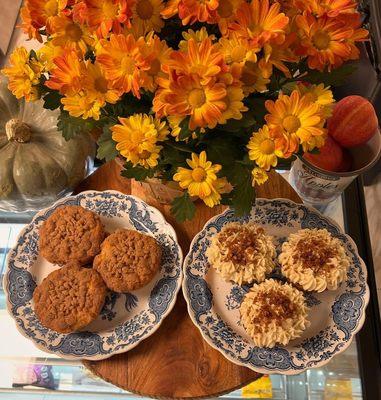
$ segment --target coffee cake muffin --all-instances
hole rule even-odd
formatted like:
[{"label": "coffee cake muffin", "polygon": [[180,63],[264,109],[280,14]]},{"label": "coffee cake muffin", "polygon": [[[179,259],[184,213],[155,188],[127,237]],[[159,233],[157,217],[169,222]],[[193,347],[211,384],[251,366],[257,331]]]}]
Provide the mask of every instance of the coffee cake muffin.
[{"label": "coffee cake muffin", "polygon": [[274,259],[276,254],[275,247],[272,241],[272,237],[265,234],[264,229],[253,223],[242,224],[235,222],[225,225],[219,233],[212,238],[211,246],[208,248],[206,253],[210,264],[217,270],[226,281],[232,281],[240,285],[255,282],[262,282],[265,278],[266,274],[271,273],[275,266]]},{"label": "coffee cake muffin", "polygon": [[50,273],[35,290],[33,294],[34,310],[38,318],[43,325],[51,329],[61,333],[68,333],[76,331],[84,327],[96,319],[99,314],[104,303],[107,290],[106,286],[98,272],[90,268],[86,268],[73,264],[69,264]]},{"label": "coffee cake muffin", "polygon": [[340,240],[334,237],[325,229],[304,229],[290,235],[288,241],[282,245],[282,251],[279,257],[282,273],[290,282],[307,291],[312,291],[321,292],[325,290],[336,290],[345,279],[350,262],[348,257]]},{"label": "coffee cake muffin", "polygon": [[100,246],[106,235],[103,225],[98,215],[93,212],[78,206],[62,206],[55,210],[49,218],[42,225],[39,232],[40,236],[39,241],[40,251],[42,256],[52,263],[62,265],[70,262],[74,262],[83,265],[90,263],[93,259],[100,251]]},{"label": "coffee cake muffin", "polygon": [[101,275],[109,289],[120,293],[138,289],[146,285],[154,276],[158,271],[160,267],[161,257],[161,250],[155,239],[151,236],[145,235],[133,230],[121,229],[108,236],[101,246],[101,253],[95,257],[93,266]]},{"label": "coffee cake muffin", "polygon": [[309,325],[307,318],[308,309],[302,292],[288,284],[284,284],[273,279],[269,279],[259,284],[255,284],[245,296],[240,308],[241,321],[244,328],[254,342],[255,346],[272,348],[276,345],[280,344],[285,346],[292,340],[301,336],[303,332]]}]

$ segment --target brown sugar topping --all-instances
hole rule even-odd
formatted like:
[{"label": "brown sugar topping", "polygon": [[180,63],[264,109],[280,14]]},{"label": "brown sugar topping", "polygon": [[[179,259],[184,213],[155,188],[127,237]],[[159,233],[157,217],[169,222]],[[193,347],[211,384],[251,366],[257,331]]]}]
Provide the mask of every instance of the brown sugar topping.
[{"label": "brown sugar topping", "polygon": [[265,231],[261,228],[257,229],[256,233],[244,226],[239,227],[234,226],[230,227],[227,227],[224,231],[220,233],[219,238],[220,243],[224,244],[228,252],[222,261],[231,261],[236,264],[240,265],[244,265],[251,261],[258,248],[257,236]]},{"label": "brown sugar topping", "polygon": [[297,309],[296,305],[292,302],[288,296],[276,290],[273,289],[268,292],[262,292],[258,293],[254,300],[260,306],[261,310],[259,317],[254,318],[253,323],[257,325],[267,325],[274,321],[278,326],[284,319],[292,318],[296,315]]},{"label": "brown sugar topping", "polygon": [[307,269],[307,268],[312,269],[314,273],[320,273],[324,274],[329,271],[333,267],[327,263],[329,260],[337,255],[337,251],[326,243],[323,239],[319,238],[313,237],[306,240],[300,240],[296,247],[297,253],[295,257],[297,261],[301,261],[304,268]]}]

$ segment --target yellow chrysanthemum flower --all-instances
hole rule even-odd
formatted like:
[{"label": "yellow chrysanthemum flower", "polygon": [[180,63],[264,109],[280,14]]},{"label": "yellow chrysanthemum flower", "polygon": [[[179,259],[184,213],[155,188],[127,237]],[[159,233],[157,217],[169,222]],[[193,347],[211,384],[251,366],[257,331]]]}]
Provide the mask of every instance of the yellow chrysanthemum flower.
[{"label": "yellow chrysanthemum flower", "polygon": [[268,175],[266,171],[261,168],[255,167],[252,171],[252,181],[253,187],[255,184],[260,185],[264,184],[268,179]]},{"label": "yellow chrysanthemum flower", "polygon": [[282,94],[279,95],[278,99],[274,101],[270,100],[266,101],[265,105],[269,113],[264,117],[270,128],[284,132],[290,135],[295,134],[300,140],[303,143],[310,141],[312,137],[325,135],[326,130],[322,127],[325,121],[322,117],[319,105],[310,101],[307,96],[301,96],[297,90],[294,90],[290,96]]},{"label": "yellow chrysanthemum flower", "polygon": [[219,48],[222,53],[224,57],[225,62],[229,65],[234,63],[238,63],[243,65],[245,62],[250,61],[254,63],[257,62],[257,55],[256,53],[260,51],[260,47],[253,47],[246,38],[241,37],[234,33],[228,38],[224,38],[224,37],[219,40]]},{"label": "yellow chrysanthemum flower", "polygon": [[216,205],[220,204],[221,197],[221,193],[224,193],[226,190],[227,182],[225,178],[217,178],[217,180],[213,182],[212,186],[213,188],[210,195],[203,198],[204,203],[209,207],[213,207]]},{"label": "yellow chrysanthemum flower", "polygon": [[258,64],[250,62],[246,62],[242,69],[241,75],[240,79],[242,83],[242,88],[245,95],[246,96],[251,93],[256,92],[263,92],[267,91],[267,86],[270,81],[267,77],[265,77],[261,68],[259,68]]},{"label": "yellow chrysanthemum flower", "polygon": [[208,32],[205,27],[203,27],[199,30],[195,31],[191,29],[187,31],[182,32],[182,35],[184,39],[179,42],[179,49],[182,51],[186,52],[188,48],[188,42],[191,38],[192,39],[197,43],[201,43],[204,39],[209,38],[213,41],[216,39],[215,35],[209,35]]},{"label": "yellow chrysanthemum flower", "polygon": [[52,34],[51,38],[52,45],[66,48],[66,49],[78,51],[82,54],[84,54],[88,51],[88,46],[92,46],[94,43],[94,38],[86,30],[84,26],[76,23],[71,19],[65,16],[60,16],[56,18],[56,19],[52,28]]},{"label": "yellow chrysanthemum flower", "polygon": [[43,68],[42,64],[34,58],[30,59],[30,53],[23,47],[16,48],[10,57],[10,66],[0,71],[7,76],[9,81],[8,87],[15,96],[19,99],[24,97],[26,101],[32,101],[37,100],[39,96],[38,91],[36,86],[39,82]]},{"label": "yellow chrysanthemum flower", "polygon": [[310,101],[319,105],[322,113],[325,118],[327,118],[332,115],[333,107],[335,102],[332,91],[331,91],[329,86],[324,88],[324,84],[312,85],[306,85],[299,83],[296,88],[301,96],[306,96]]},{"label": "yellow chrysanthemum flower", "polygon": [[221,170],[221,165],[217,164],[212,164],[212,162],[207,160],[207,156],[205,151],[202,151],[199,156],[192,152],[192,159],[187,159],[187,163],[191,169],[180,167],[178,168],[177,173],[173,176],[174,181],[177,181],[182,189],[187,189],[190,196],[196,196],[205,201],[206,199],[206,204],[211,207],[219,200],[219,196],[218,189],[221,190],[216,184],[218,178],[216,174]]},{"label": "yellow chrysanthemum flower", "polygon": [[177,138],[181,130],[180,126],[179,126],[184,117],[180,117],[175,115],[168,115],[167,118],[171,131],[171,135],[176,138]]},{"label": "yellow chrysanthemum flower", "polygon": [[162,12],[164,8],[164,4],[162,0],[136,0],[132,7],[132,18],[131,27],[126,31],[133,34],[137,38],[143,36],[151,31],[160,32],[164,25],[164,21],[161,16],[161,12]]},{"label": "yellow chrysanthemum flower", "polygon": [[113,140],[117,143],[116,147],[119,152],[123,156],[135,166],[140,165],[146,168],[150,168],[155,167],[158,163],[159,153],[162,147],[156,143],[160,140],[164,140],[168,133],[166,124],[155,119],[151,116],[143,114],[135,114],[127,118],[119,118],[120,124],[115,125],[111,128]]},{"label": "yellow chrysanthemum flower", "polygon": [[61,99],[61,103],[64,105],[64,109],[69,112],[69,114],[75,117],[80,117],[84,119],[91,118],[99,121],[100,109],[102,105],[95,96],[92,96],[88,93],[79,93],[77,94],[70,94],[66,96]]},{"label": "yellow chrysanthemum flower", "polygon": [[313,149],[322,147],[324,145],[327,135],[323,135],[321,136],[315,136],[311,137],[308,141],[302,143],[302,147],[304,152],[307,152],[313,150]]},{"label": "yellow chrysanthemum flower", "polygon": [[275,167],[277,164],[277,157],[282,155],[277,152],[275,140],[271,137],[268,125],[265,125],[255,133],[254,131],[247,146],[249,153],[249,158],[257,163],[257,165],[263,169],[268,170],[272,167]]},{"label": "yellow chrysanthemum flower", "polygon": [[223,100],[226,105],[226,109],[222,112],[221,116],[218,121],[219,124],[224,124],[230,119],[240,120],[242,117],[242,112],[249,110],[242,101],[244,97],[243,91],[240,87],[232,86],[228,86],[226,89],[227,95]]},{"label": "yellow chrysanthemum flower", "polygon": [[55,67],[55,65],[53,60],[58,57],[60,57],[65,53],[65,49],[62,47],[53,45],[52,41],[48,41],[44,43],[44,44],[37,52],[38,57],[44,67],[44,71],[49,72]]}]

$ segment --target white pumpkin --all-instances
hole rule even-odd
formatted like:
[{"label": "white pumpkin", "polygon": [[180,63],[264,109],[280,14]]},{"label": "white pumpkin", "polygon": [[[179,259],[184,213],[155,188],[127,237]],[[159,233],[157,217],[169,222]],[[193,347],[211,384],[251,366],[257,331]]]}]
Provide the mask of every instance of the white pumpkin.
[{"label": "white pumpkin", "polygon": [[4,79],[0,84],[0,209],[14,211],[38,210],[49,205],[58,198],[70,193],[73,189],[87,174],[93,162],[95,146],[88,134],[82,134],[69,141],[65,140],[57,129],[57,121],[58,111],[51,111],[43,108],[42,101],[32,102],[18,101],[6,87],[6,83]]}]

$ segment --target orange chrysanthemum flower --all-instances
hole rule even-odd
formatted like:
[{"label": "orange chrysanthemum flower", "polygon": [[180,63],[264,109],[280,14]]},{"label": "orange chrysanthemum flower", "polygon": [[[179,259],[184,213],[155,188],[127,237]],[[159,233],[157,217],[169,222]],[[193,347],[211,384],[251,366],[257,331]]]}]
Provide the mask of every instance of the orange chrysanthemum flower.
[{"label": "orange chrysanthemum flower", "polygon": [[174,51],[171,55],[171,59],[167,65],[178,74],[196,74],[201,80],[202,84],[206,84],[211,78],[215,77],[219,73],[227,71],[227,67],[224,61],[222,53],[219,50],[217,44],[213,44],[210,38],[207,38],[198,43],[193,39],[189,39],[186,51]]},{"label": "orange chrysanthemum flower", "polygon": [[368,39],[369,32],[365,29],[361,28],[362,24],[360,14],[356,13],[357,14],[348,14],[340,16],[339,19],[345,24],[349,24],[353,28],[353,32],[351,36],[347,41],[347,43],[350,49],[350,54],[348,59],[353,60],[359,59],[360,55],[360,51],[355,43],[364,41]]},{"label": "orange chrysanthemum flower", "polygon": [[206,22],[211,24],[217,22],[217,9],[219,5],[219,0],[181,0],[178,6],[178,12],[179,16],[182,21],[183,25],[193,24],[198,21],[201,22]]},{"label": "orange chrysanthemum flower", "polygon": [[267,90],[267,86],[271,80],[266,77],[261,69],[257,63],[247,62],[242,66],[240,79],[242,83],[242,88],[245,95],[246,96],[251,93],[256,92],[263,92]]},{"label": "orange chrysanthemum flower", "polygon": [[199,79],[194,75],[190,76],[181,76],[175,81],[170,82],[169,86],[158,90],[153,101],[153,109],[157,114],[158,118],[164,115],[190,116],[189,127],[192,131],[199,127],[205,127],[214,128],[226,108],[226,104],[223,100],[227,94],[224,84],[211,82],[207,85],[202,85]]},{"label": "orange chrysanthemum flower", "polygon": [[308,143],[316,136],[325,136],[326,130],[322,127],[325,121],[321,113],[320,106],[316,103],[312,102],[308,96],[301,96],[297,90],[294,90],[290,96],[281,93],[276,101],[266,100],[265,105],[269,113],[264,117],[270,129],[277,131],[289,138],[293,138],[298,137],[302,143]]},{"label": "orange chrysanthemum flower", "polygon": [[21,19],[21,23],[19,27],[22,29],[24,33],[28,35],[29,39],[35,39],[39,41],[40,42],[42,42],[42,38],[39,29],[43,27],[37,25],[33,20],[30,14],[30,9],[25,5],[28,3],[24,3],[26,4],[21,8],[20,13]]},{"label": "orange chrysanthemum flower", "polygon": [[40,35],[37,31],[46,26],[46,31],[50,33],[57,17],[67,6],[67,0],[26,0],[23,8],[21,12],[22,22],[22,26],[25,32],[30,36],[40,39]]},{"label": "orange chrysanthemum flower", "polygon": [[[298,55],[307,56],[308,66],[312,69],[324,70],[325,66],[329,69],[338,67],[345,61],[351,58],[353,47],[355,42],[364,40],[365,30],[354,27],[349,23],[345,23],[344,19],[338,18],[331,18],[324,16],[317,18],[309,13],[305,13],[296,17],[296,22],[299,29],[300,41],[300,45],[297,50]],[[345,22],[352,22],[354,20],[351,19]]]},{"label": "orange chrysanthemum flower", "polygon": [[164,21],[162,18],[161,13],[164,8],[164,4],[162,0],[134,0],[134,4],[132,6],[132,16],[131,27],[127,33],[134,33],[135,39],[145,35],[151,31],[160,32],[164,25]]},{"label": "orange chrysanthemum flower", "polygon": [[261,49],[252,45],[247,38],[241,37],[238,34],[234,33],[227,38],[224,37],[219,40],[219,51],[223,54],[225,62],[229,65],[236,63],[243,65],[246,61],[257,62],[257,54]]},{"label": "orange chrysanthemum flower", "polygon": [[178,13],[178,9],[180,1],[181,0],[171,0],[167,1],[164,8],[161,12],[161,14],[164,19],[168,19],[172,17]]},{"label": "orange chrysanthemum flower", "polygon": [[129,26],[129,19],[132,14],[131,6],[132,4],[132,0],[83,0],[83,6],[78,6],[74,15],[80,20],[84,17],[90,29],[94,30],[99,38],[106,38],[112,32],[118,34],[122,32],[123,24]]},{"label": "orange chrysanthemum flower", "polygon": [[217,10],[217,14],[218,24],[220,31],[223,35],[227,33],[229,23],[233,21],[238,10],[242,4],[243,4],[244,0],[220,0]]},{"label": "orange chrysanthemum flower", "polygon": [[321,16],[325,14],[332,18],[336,17],[341,14],[351,14],[356,13],[357,6],[357,2],[354,0],[308,0],[304,2],[304,9],[305,9],[318,16]]},{"label": "orange chrysanthemum flower", "polygon": [[285,14],[280,12],[280,4],[276,2],[270,5],[269,0],[252,0],[250,4],[244,2],[238,11],[237,10],[236,22],[230,24],[229,29],[236,31],[242,36],[250,39],[253,43],[261,46],[265,43],[270,41],[272,42],[281,43],[284,41],[285,29],[290,19]]},{"label": "orange chrysanthemum flower", "polygon": [[111,34],[109,41],[104,39],[100,40],[99,44],[96,51],[96,58],[104,71],[107,79],[111,81],[113,87],[120,89],[121,92],[126,93],[132,91],[135,96],[140,98],[140,94],[139,90],[142,84],[141,75],[141,71],[148,71],[150,67],[147,61],[143,59],[139,48],[144,44],[144,38],[136,42],[132,34],[126,35],[128,36]]},{"label": "orange chrysanthemum flower", "polygon": [[94,41],[93,37],[87,32],[86,33],[85,27],[74,22],[72,19],[65,16],[57,17],[52,27],[52,44],[55,46],[59,46],[71,50],[78,51],[83,54],[85,54],[89,46],[93,45]]},{"label": "orange chrysanthemum flower", "polygon": [[141,46],[140,50],[143,57],[149,65],[149,69],[145,71],[142,71],[142,86],[147,90],[152,92],[156,91],[158,79],[167,77],[167,73],[165,71],[170,58],[170,56],[173,50],[167,46],[166,41],[160,41],[159,37],[155,35],[151,34],[146,39],[146,43]]},{"label": "orange chrysanthemum flower", "polygon": [[293,32],[286,36],[285,41],[280,45],[275,43],[271,44],[266,43],[263,47],[263,57],[259,62],[259,66],[263,73],[264,77],[270,78],[273,72],[273,67],[274,67],[283,72],[287,77],[291,77],[291,73],[285,63],[286,62],[297,62],[300,58],[293,52],[292,45],[296,39],[296,34]]},{"label": "orange chrysanthemum flower", "polygon": [[83,74],[83,62],[79,58],[78,54],[74,51],[68,51],[63,55],[54,59],[53,61],[55,66],[51,71],[49,80],[44,84],[51,89],[57,90],[62,94],[73,94],[79,91],[82,87],[81,78]]}]

